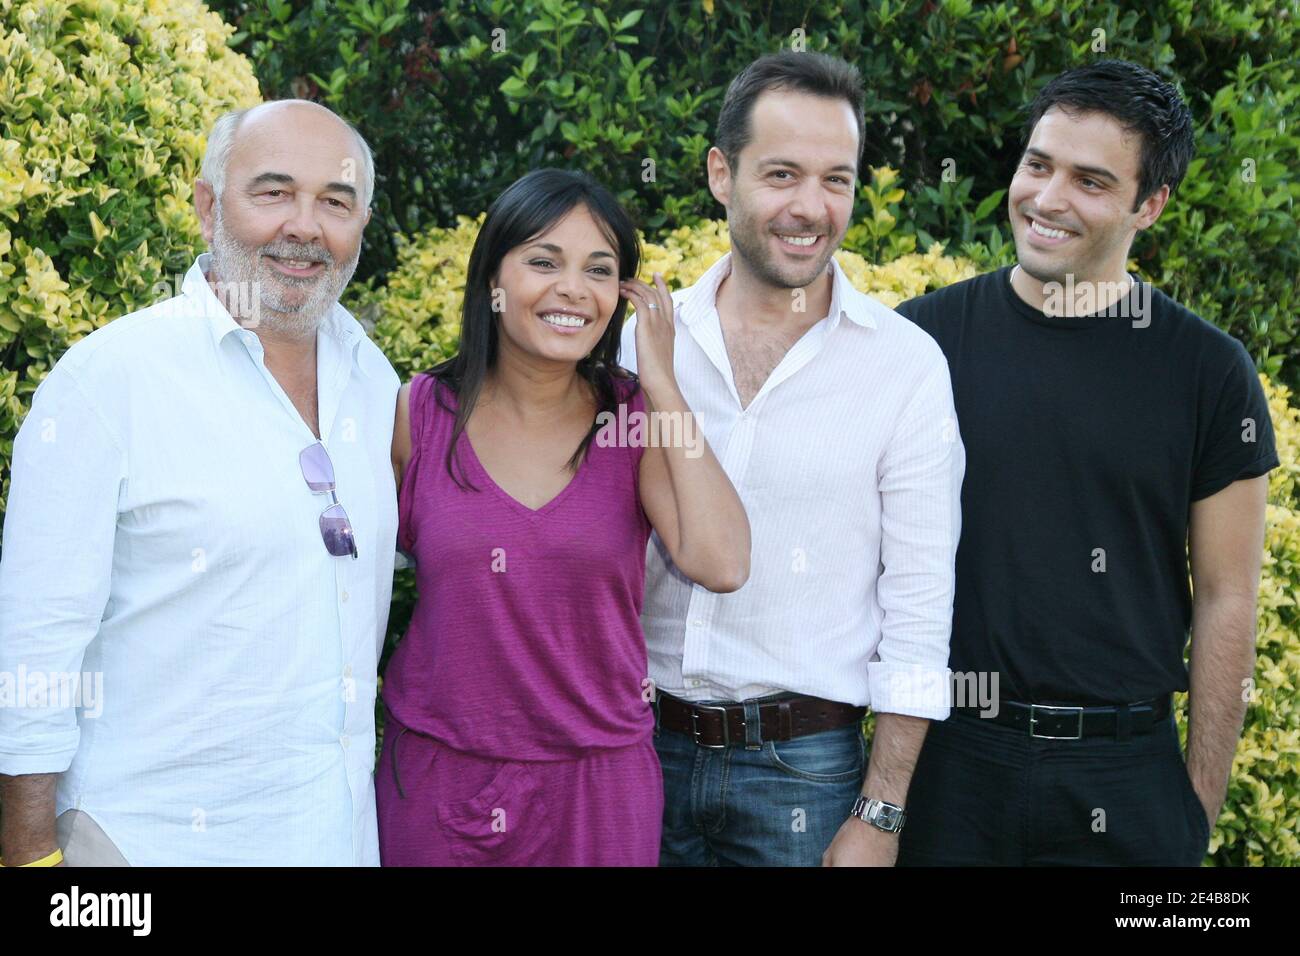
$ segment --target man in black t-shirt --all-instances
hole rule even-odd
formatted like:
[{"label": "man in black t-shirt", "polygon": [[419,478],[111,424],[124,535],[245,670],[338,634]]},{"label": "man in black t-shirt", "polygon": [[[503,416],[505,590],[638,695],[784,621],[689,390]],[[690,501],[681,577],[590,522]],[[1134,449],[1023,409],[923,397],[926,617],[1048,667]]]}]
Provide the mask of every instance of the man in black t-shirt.
[{"label": "man in black t-shirt", "polygon": [[[1268,471],[1278,464],[1266,400],[1252,361],[1239,342],[1125,271],[1135,233],[1154,224],[1185,172],[1193,151],[1191,115],[1176,91],[1145,68],[1104,60],[1060,75],[1044,88],[1030,108],[1027,144],[1007,196],[1019,263],[904,303],[898,310],[934,336],[948,357],[966,463],[950,664],[955,687],[997,687],[992,707],[957,698],[950,719],[932,724],[912,780],[898,862],[907,865],[1196,865],[1203,858],[1226,788],[1253,672],[1256,614]],[[1172,692],[1191,690],[1186,763],[1170,710]],[[1182,656],[1191,629],[1190,678]]]}]

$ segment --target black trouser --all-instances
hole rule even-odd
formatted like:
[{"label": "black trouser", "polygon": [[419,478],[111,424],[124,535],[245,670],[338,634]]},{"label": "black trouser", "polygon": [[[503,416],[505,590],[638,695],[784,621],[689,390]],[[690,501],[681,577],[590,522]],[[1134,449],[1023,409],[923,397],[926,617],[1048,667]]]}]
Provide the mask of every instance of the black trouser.
[{"label": "black trouser", "polygon": [[944,721],[932,722],[908,793],[899,865],[1009,865],[1199,866],[1208,848],[1210,826],[1187,773],[1172,714],[1148,732],[1119,740],[1112,736],[1065,740],[1040,739],[984,719],[955,714]]}]

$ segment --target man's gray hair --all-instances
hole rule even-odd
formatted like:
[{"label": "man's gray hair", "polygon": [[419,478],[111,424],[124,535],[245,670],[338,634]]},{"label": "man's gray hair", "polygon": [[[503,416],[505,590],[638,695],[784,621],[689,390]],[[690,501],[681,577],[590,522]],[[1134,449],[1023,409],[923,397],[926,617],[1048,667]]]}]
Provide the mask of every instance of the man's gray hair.
[{"label": "man's gray hair", "polygon": [[[257,106],[229,111],[218,118],[209,133],[199,176],[211,184],[216,197],[219,202],[224,189],[226,168],[237,130],[244,117]],[[361,150],[363,161],[364,184],[361,196],[364,208],[370,207],[374,189],[374,164],[372,151],[357,129],[341,117],[337,118],[352,132]],[[311,102],[307,101],[269,101],[274,102]]]}]

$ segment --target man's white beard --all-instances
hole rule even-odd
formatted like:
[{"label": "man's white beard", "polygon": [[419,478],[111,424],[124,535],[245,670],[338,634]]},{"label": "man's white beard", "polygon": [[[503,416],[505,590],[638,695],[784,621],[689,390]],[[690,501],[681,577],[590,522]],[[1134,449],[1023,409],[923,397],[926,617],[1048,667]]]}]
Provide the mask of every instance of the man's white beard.
[{"label": "man's white beard", "polygon": [[[240,243],[226,230],[218,199],[212,241],[208,244],[213,257],[214,277],[227,294],[218,296],[234,318],[249,328],[263,328],[290,338],[313,337],[320,324],[330,312],[354,273],[359,260],[360,246],[350,261],[340,266],[323,246],[276,240],[254,250]],[[300,279],[280,273],[265,261],[266,254],[289,259],[318,260],[324,262],[324,271],[318,276]]]}]

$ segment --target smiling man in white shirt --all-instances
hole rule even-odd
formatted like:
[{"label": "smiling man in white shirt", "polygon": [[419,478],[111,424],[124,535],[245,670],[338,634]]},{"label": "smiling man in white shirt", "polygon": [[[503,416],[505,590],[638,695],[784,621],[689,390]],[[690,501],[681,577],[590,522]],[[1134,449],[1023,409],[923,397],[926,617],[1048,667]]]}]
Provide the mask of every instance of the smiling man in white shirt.
[{"label": "smiling man in white shirt", "polygon": [[[732,251],[690,288],[677,292],[675,370],[682,389],[746,507],[753,533],[751,578],[734,594],[712,594],[675,571],[656,537],[650,541],[643,617],[652,679],[658,688],[656,741],[666,781],[661,865],[893,864],[908,785],[930,719],[947,717],[948,648],[964,454],[957,431],[945,358],[907,320],[852,287],[832,257],[850,223],[863,135],[861,78],[851,65],[816,53],[783,53],[757,60],[733,81],[724,100],[707,168],[712,193],[727,209]],[[869,766],[860,723],[867,705],[877,713]],[[622,339],[623,363],[635,368],[634,322],[628,321]]]},{"label": "smiling man in white shirt", "polygon": [[210,250],[189,269],[178,296],[112,322],[69,348],[39,389],[17,439],[0,564],[0,675],[23,673],[28,687],[58,683],[61,675],[90,675],[103,698],[78,708],[76,695],[23,694],[0,706],[1,849],[4,865],[56,864],[69,833],[94,835],[69,848],[68,863],[378,865],[373,785],[375,676],[389,608],[397,516],[389,451],[399,378],[338,298],[355,270],[373,188],[373,160],[360,135],[323,106],[283,100],[221,117],[210,136],[194,201]]}]

